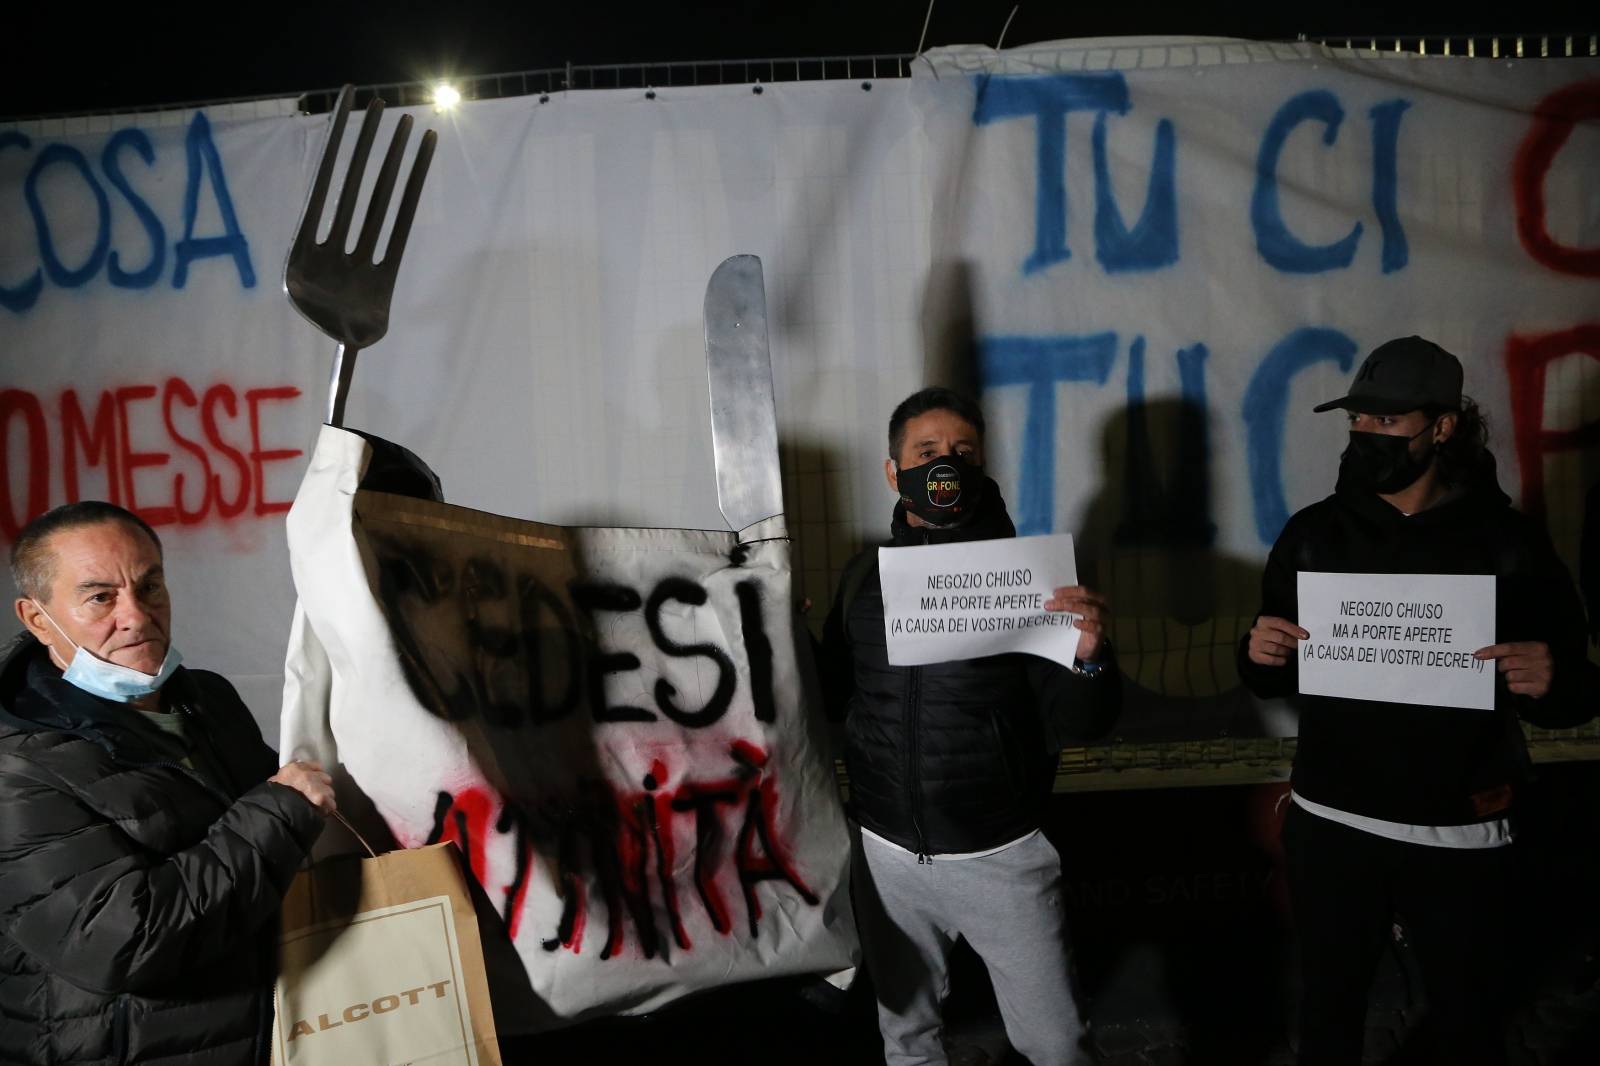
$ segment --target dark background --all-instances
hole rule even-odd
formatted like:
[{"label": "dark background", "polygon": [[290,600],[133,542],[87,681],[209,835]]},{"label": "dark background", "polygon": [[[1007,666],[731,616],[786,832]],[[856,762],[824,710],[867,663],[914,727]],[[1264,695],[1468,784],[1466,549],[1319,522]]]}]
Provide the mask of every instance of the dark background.
[{"label": "dark background", "polygon": [[[1102,1066],[1293,1066],[1289,1033],[1297,987],[1279,833],[1287,785],[1256,785],[1055,795],[1043,827],[1063,860],[1063,888],[1074,951],[1075,988]],[[1600,1061],[1600,914],[1593,905],[1600,871],[1600,779],[1594,763],[1541,765],[1520,802],[1513,910],[1503,916],[1515,941],[1506,1007],[1509,1066],[1593,1066]],[[714,989],[643,1018],[605,1019],[556,1033],[501,1041],[507,1064],[634,1063],[664,1066],[883,1066],[869,974],[843,994],[812,981],[780,979]],[[1370,993],[1365,1061],[1371,1066],[1433,1066],[1420,969],[1402,937],[1383,954]],[[1028,1066],[1018,1055],[1005,1055],[997,1009],[980,961],[964,944],[955,950],[945,1016],[953,1066]]]},{"label": "dark background", "polygon": [[[808,3],[719,0],[698,3],[525,0],[516,4],[395,2],[391,3],[146,3],[123,5],[22,0],[0,17],[0,115],[23,116],[270,94],[290,95],[349,82],[367,84],[595,64],[914,52],[929,8],[924,0],[818,0]],[[1186,34],[1282,39],[1306,36],[1441,36],[1588,33],[1600,27],[1595,5],[1555,2],[1424,4],[1354,2],[1258,3],[1093,3],[1032,0],[1021,5],[1004,39],[1008,45],[1071,37]],[[997,42],[1014,0],[935,0],[925,46]]]}]

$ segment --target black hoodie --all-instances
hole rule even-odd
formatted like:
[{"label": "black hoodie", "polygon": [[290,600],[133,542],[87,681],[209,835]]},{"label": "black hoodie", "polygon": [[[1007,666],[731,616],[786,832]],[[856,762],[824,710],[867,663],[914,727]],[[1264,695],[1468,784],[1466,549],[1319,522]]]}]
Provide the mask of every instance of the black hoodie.
[{"label": "black hoodie", "polygon": [[24,636],[0,666],[0,1063],[265,1063],[272,1013],[276,914],[281,898],[321,828],[321,815],[298,791],[266,781],[278,763],[228,682],[214,674],[180,669],[162,689],[168,708],[178,710],[210,780],[183,766],[183,743],[127,707],[85,693],[64,681],[39,644]]},{"label": "black hoodie", "polygon": [[1279,667],[1258,665],[1248,658],[1248,634],[1240,642],[1237,658],[1241,678],[1260,697],[1291,696],[1300,712],[1299,738],[1293,773],[1293,789],[1309,800],[1353,814],[1414,825],[1460,825],[1502,817],[1526,776],[1528,759],[1518,718],[1546,727],[1567,727],[1590,719],[1596,711],[1596,693],[1586,691],[1584,615],[1572,581],[1542,528],[1515,509],[1496,483],[1492,461],[1462,490],[1430,509],[1408,517],[1376,495],[1344,487],[1291,517],[1270,553],[1263,579],[1261,614],[1297,621],[1297,572],[1494,575],[1496,579],[1496,642],[1541,641],[1550,646],[1555,666],[1551,690],[1541,699],[1512,694],[1497,673],[1494,712],[1299,695],[1296,660]]}]

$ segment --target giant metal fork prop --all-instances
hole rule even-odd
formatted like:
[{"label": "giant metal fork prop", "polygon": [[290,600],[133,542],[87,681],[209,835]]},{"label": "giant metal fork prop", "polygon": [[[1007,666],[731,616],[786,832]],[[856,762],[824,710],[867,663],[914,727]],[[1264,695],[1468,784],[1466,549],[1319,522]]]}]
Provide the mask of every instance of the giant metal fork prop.
[{"label": "giant metal fork prop", "polygon": [[422,135],[381,262],[373,259],[413,121],[410,115],[400,117],[375,184],[354,250],[346,250],[363,174],[384,106],[381,98],[370,101],[342,185],[330,232],[323,242],[316,241],[337,155],[354,94],[353,86],[346,85],[339,95],[325,147],[285,269],[284,288],[293,306],[309,321],[339,344],[330,380],[327,425],[342,427],[345,405],[358,352],[378,342],[386,333],[395,281],[437,138],[431,129]]}]

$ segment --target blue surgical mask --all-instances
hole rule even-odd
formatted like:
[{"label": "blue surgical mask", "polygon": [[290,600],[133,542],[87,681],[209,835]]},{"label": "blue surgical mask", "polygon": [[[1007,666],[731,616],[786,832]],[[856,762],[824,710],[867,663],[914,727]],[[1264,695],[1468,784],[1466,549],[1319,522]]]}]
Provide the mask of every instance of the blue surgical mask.
[{"label": "blue surgical mask", "polygon": [[64,680],[90,694],[116,702],[129,703],[157,692],[171,677],[181,663],[181,654],[169,643],[168,650],[158,673],[153,675],[111,662],[94,655],[71,640],[37,600],[32,601],[75,651],[74,657],[63,673]]}]

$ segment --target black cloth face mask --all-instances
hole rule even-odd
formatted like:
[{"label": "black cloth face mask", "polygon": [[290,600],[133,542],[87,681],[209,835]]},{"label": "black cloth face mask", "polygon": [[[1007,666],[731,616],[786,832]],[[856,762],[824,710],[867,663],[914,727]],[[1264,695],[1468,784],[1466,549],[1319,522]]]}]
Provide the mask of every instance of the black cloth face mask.
[{"label": "black cloth face mask", "polygon": [[1350,431],[1348,446],[1341,456],[1340,481],[1350,487],[1383,495],[1392,495],[1409,487],[1421,477],[1433,461],[1436,448],[1432,446],[1421,456],[1414,456],[1410,450],[1410,442],[1433,429],[1435,423],[1431,422],[1418,433],[1409,437],[1371,432]]},{"label": "black cloth face mask", "polygon": [[898,470],[897,481],[901,500],[907,511],[937,526],[959,524],[972,514],[981,500],[986,479],[981,465],[972,463],[960,455],[945,455],[918,466]]}]

